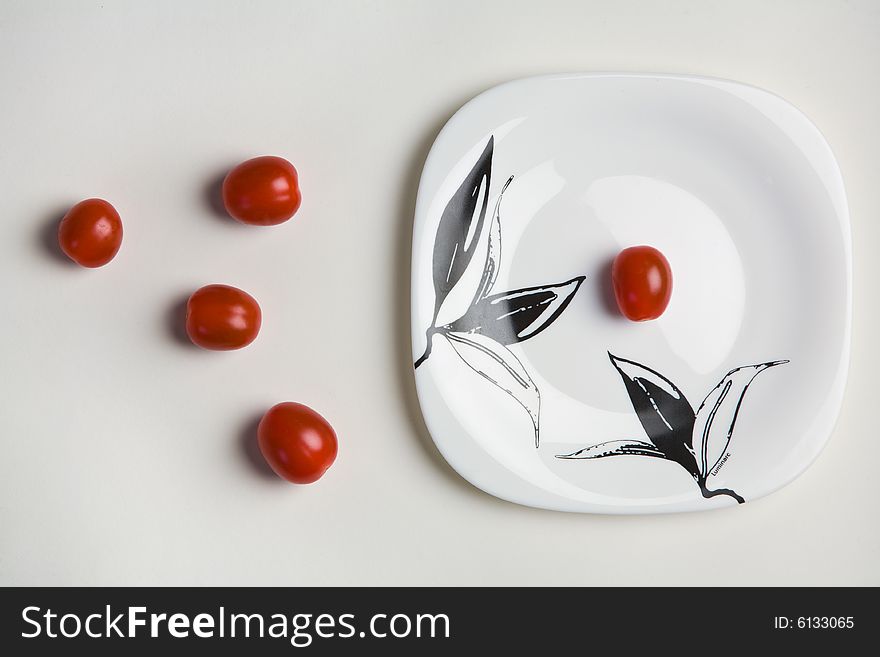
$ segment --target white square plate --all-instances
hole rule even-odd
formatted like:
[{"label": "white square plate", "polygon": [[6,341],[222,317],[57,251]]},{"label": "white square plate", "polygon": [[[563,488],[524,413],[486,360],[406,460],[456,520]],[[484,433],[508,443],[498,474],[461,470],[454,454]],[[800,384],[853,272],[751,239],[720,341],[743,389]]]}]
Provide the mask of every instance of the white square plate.
[{"label": "white square plate", "polygon": [[[734,82],[673,75],[589,74],[530,78],[497,86],[469,102],[449,121],[433,145],[420,181],[413,238],[412,331],[417,388],[426,423],[442,455],[467,480],[493,495],[522,504],[558,510],[611,513],[690,511],[731,505],[772,492],[805,471],[827,441],[841,404],[848,363],[851,307],[851,253],[849,219],[841,174],[827,143],[803,113],[773,94]],[[610,295],[610,262],[621,248],[649,243],[669,259],[675,281],[669,309],[656,321],[633,324],[619,314]]]}]

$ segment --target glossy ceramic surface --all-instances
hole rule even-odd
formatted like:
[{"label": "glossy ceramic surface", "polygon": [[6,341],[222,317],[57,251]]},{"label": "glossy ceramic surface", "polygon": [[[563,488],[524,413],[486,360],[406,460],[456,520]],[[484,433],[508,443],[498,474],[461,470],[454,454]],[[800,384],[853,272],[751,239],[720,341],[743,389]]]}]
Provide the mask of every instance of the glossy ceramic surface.
[{"label": "glossy ceramic surface", "polygon": [[[559,510],[613,513],[688,511],[720,507],[766,495],[805,471],[827,441],[840,407],[848,363],[851,307],[851,258],[848,210],[839,169],[825,140],[803,113],[773,94],[735,82],[682,76],[590,74],[541,77],[514,81],[489,90],[465,105],[446,125],[431,150],[420,182],[413,239],[412,330],[416,383],[426,424],[443,456],[467,480],[493,495],[522,504]],[[621,248],[639,244],[656,246],[670,261],[675,282],[668,310],[658,320],[634,324],[616,310],[609,278],[611,261]]]}]

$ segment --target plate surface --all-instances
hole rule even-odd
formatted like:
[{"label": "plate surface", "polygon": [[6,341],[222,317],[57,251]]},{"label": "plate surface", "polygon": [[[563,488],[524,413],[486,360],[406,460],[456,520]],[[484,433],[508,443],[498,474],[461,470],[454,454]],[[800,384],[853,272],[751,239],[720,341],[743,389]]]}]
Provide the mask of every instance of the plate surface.
[{"label": "plate surface", "polygon": [[[420,182],[413,237],[412,332],[416,387],[427,426],[441,453],[462,476],[488,493],[520,504],[567,511],[630,513],[686,511],[728,506],[764,495],[791,481],[810,465],[829,437],[841,403],[849,356],[851,305],[851,253],[849,219],[841,174],[829,147],[814,125],[791,104],[767,92],[734,82],[683,76],[624,74],[586,74],[530,78],[497,86],[469,102],[447,123],[430,151]],[[638,244],[654,245],[669,258],[675,283],[666,314],[654,322],[630,323],[619,314],[610,293],[610,262],[621,248]]]}]

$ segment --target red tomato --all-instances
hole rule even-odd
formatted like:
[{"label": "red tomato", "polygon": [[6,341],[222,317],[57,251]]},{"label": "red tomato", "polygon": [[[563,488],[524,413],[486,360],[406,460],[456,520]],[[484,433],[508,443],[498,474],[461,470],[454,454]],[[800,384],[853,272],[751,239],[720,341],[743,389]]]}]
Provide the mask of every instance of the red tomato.
[{"label": "red tomato", "polygon": [[209,285],[201,288],[191,295],[187,303],[186,330],[189,337],[194,344],[209,350],[233,350],[247,346],[257,337],[261,324],[261,310],[255,299],[243,291],[234,287],[223,285]]},{"label": "red tomato", "polygon": [[223,182],[222,189],[223,202],[228,213],[239,222],[254,225],[275,225],[285,222],[293,216],[300,206],[301,200],[297,172],[293,165],[282,157],[264,156],[248,160],[240,164],[230,171]]},{"label": "red tomato", "polygon": [[305,405],[293,402],[284,402],[273,406],[263,417],[258,426],[258,443],[263,456],[277,475],[293,483],[307,484],[318,480],[333,463],[337,455],[338,447],[336,434],[328,422],[319,414]]},{"label": "red tomato", "polygon": [[123,226],[119,215],[113,206],[105,200],[92,198],[77,203],[66,213],[59,225],[58,236],[60,247],[69,258],[83,267],[94,268],[102,266],[110,262],[117,253],[121,245],[123,234]]},{"label": "red tomato", "polygon": [[670,265],[661,252],[651,246],[634,246],[621,251],[614,260],[612,267],[612,278],[615,296],[621,312],[630,320],[641,321],[656,319],[665,311],[670,300],[672,289],[672,275]]}]

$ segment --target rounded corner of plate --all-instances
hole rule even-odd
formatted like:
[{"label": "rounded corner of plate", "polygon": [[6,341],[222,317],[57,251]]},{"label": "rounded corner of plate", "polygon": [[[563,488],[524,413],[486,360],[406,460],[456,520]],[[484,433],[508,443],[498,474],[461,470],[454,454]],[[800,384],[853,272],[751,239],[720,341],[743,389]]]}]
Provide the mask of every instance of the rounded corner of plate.
[{"label": "rounded corner of plate", "polygon": [[[852,270],[850,220],[841,170],[826,138],[806,114],[786,99],[773,92],[740,82],[695,76],[657,74],[611,73],[586,73],[580,74],[545,75],[509,80],[485,89],[454,112],[437,133],[427,154],[420,179],[416,206],[411,277],[412,313],[412,339],[414,347],[414,380],[421,414],[432,441],[448,466],[469,485],[487,495],[521,506],[557,511],[599,514],[660,514],[720,509],[761,499],[787,486],[809,469],[827,444],[840,411],[849,364],[852,323]],[[679,491],[668,496],[652,497],[649,492],[637,497],[646,488],[641,485],[623,493],[617,483],[602,489],[603,474],[598,475],[598,488],[603,494],[590,495],[591,482],[580,493],[555,485],[546,485],[548,480],[521,475],[515,466],[523,463],[522,459],[510,467],[506,457],[508,447],[504,447],[498,464],[490,461],[498,455],[487,448],[486,455],[478,455],[468,446],[473,438],[465,432],[460,439],[455,435],[462,427],[447,420],[446,415],[455,418],[456,412],[469,413],[474,406],[470,399],[459,400],[450,392],[449,381],[463,385],[457,378],[447,377],[444,362],[426,370],[419,367],[431,350],[431,339],[439,333],[447,337],[449,342],[445,355],[461,368],[461,361],[492,384],[493,379],[468,359],[486,356],[493,358],[510,372],[510,378],[528,382],[523,387],[528,390],[535,386],[516,354],[507,355],[502,342],[494,346],[483,344],[473,332],[473,326],[452,327],[471,315],[465,315],[448,325],[438,319],[438,309],[448,291],[437,283],[436,265],[439,230],[435,227],[446,219],[443,202],[450,204],[463,187],[480,189],[472,180],[485,181],[484,208],[490,195],[486,159],[492,164],[493,150],[498,151],[500,139],[490,131],[483,135],[486,122],[481,110],[475,117],[471,112],[483,103],[502,100],[495,95],[512,86],[542,80],[558,80],[608,77],[681,80],[714,87],[720,91],[688,85],[655,85],[665,94],[682,93],[678,103],[690,109],[694,99],[708,98],[712,108],[717,101],[730,102],[739,114],[734,116],[756,121],[754,132],[759,137],[767,135],[768,148],[781,149],[775,144],[783,144],[793,154],[787,159],[780,157],[779,170],[793,162],[804,163],[790,169],[809,172],[822,201],[814,222],[830,237],[835,249],[824,280],[832,280],[836,291],[845,283],[846,302],[834,307],[848,313],[845,323],[835,327],[843,342],[834,342],[834,349],[840,347],[841,360],[834,371],[833,358],[829,356],[821,371],[828,389],[823,388],[816,413],[816,422],[785,428],[785,440],[797,451],[770,467],[752,450],[751,457],[746,447],[746,465],[737,470],[745,475],[731,490],[721,484],[707,488],[707,481],[714,481],[730,454],[723,452],[707,462],[704,443],[702,465],[698,466],[684,451],[662,450],[645,442],[644,436],[619,449],[583,459],[617,455],[653,456],[678,462],[697,482],[698,488],[689,480],[690,492],[684,491],[685,484],[675,484],[664,472],[657,475],[658,489]],[[537,439],[537,406],[519,398],[497,381],[493,384],[514,398],[532,417]],[[509,167],[501,174],[491,178],[498,200],[506,187],[500,188],[508,174],[517,170]],[[688,371],[685,375],[698,385],[716,383],[708,369],[697,376]],[[491,256],[490,248],[485,259],[489,279],[493,281],[500,265]],[[499,125],[508,126],[511,121],[506,104],[500,113],[505,123],[499,120]],[[425,325],[431,326],[427,331],[428,344],[424,356],[415,358],[424,347]],[[490,220],[486,224],[487,244],[494,239]],[[448,248],[449,273],[457,251]],[[632,362],[644,370],[666,379],[648,367]],[[728,372],[727,376],[750,367],[744,365]],[[431,389],[438,385],[447,385],[447,390],[441,392]],[[764,366],[780,364],[784,361],[767,361]],[[740,398],[752,379],[744,382]],[[772,130],[780,129],[788,142]],[[456,272],[455,282],[446,286],[451,288],[462,274]],[[447,273],[446,284],[449,278],[445,263],[440,273]],[[537,462],[535,468],[543,473],[542,464]],[[463,238],[454,244],[467,244],[467,239]],[[581,486],[585,480],[581,478],[573,485]],[[478,294],[486,283],[481,278]],[[434,270],[434,288],[429,284]],[[471,305],[484,298],[477,295]],[[633,83],[644,86],[644,80],[637,80]],[[841,264],[847,268],[845,277],[841,270]],[[527,426],[529,420],[518,411]],[[727,476],[734,474],[728,464]],[[768,176],[769,184],[775,184],[773,177]],[[516,141],[503,141],[513,147]],[[782,471],[782,476],[774,477],[773,473]],[[519,374],[521,368],[526,372],[525,377]],[[803,217],[792,210],[792,216]],[[417,311],[423,317],[416,321]],[[774,156],[778,150],[768,150]],[[439,298],[439,288],[445,296]],[[664,370],[662,365],[650,365]],[[750,459],[757,465],[752,469]],[[433,321],[430,313],[433,306]],[[590,447],[601,447],[602,443]]]}]

